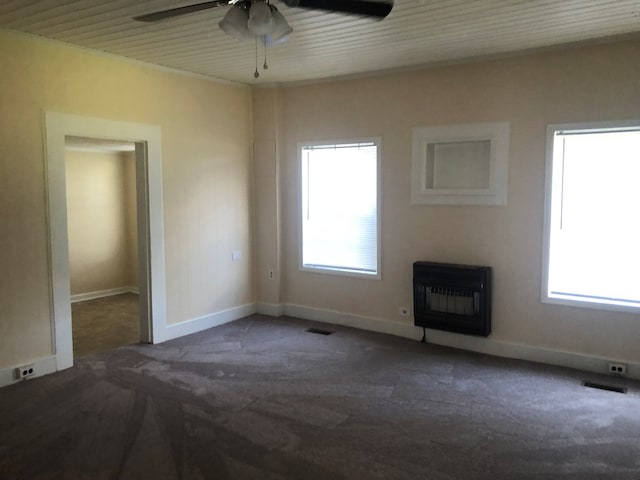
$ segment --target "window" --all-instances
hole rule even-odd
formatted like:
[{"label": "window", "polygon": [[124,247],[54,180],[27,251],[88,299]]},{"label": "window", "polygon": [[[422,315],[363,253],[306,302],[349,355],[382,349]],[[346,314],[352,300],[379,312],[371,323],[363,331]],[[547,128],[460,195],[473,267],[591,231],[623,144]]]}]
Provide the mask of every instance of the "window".
[{"label": "window", "polygon": [[549,126],[548,135],[547,174],[545,224],[545,266],[542,299],[547,302],[636,311],[640,308],[640,203],[640,122],[620,122],[613,124],[600,124]]},{"label": "window", "polygon": [[301,173],[301,268],[305,270],[329,272],[380,278],[379,239],[379,139],[340,143],[304,144],[299,145]]}]

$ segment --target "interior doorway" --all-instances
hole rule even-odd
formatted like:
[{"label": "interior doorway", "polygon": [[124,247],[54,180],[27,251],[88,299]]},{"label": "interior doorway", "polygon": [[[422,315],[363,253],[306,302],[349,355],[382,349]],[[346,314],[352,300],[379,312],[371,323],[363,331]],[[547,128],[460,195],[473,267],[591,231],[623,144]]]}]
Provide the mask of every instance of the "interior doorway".
[{"label": "interior doorway", "polygon": [[138,286],[140,298],[140,341],[154,343],[165,339],[166,316],[163,209],[162,204],[162,172],[160,130],[157,126],[48,112],[45,116],[46,165],[48,194],[51,292],[53,312],[52,339],[54,345],[57,370],[73,366],[73,345],[70,278],[65,155],[65,144],[67,137],[79,137],[104,141],[128,142],[134,144],[135,158],[138,270]]},{"label": "interior doorway", "polygon": [[140,317],[138,280],[139,274],[135,143],[126,141],[65,136],[65,173],[73,347],[75,357],[99,353],[141,341],[142,322],[148,323],[148,319]]}]

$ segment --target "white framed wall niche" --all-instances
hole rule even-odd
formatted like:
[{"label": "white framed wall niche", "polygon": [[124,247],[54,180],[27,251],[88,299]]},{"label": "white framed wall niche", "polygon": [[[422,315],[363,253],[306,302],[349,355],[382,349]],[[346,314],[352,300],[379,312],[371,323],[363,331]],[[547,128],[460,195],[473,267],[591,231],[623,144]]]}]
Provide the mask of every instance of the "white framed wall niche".
[{"label": "white framed wall niche", "polygon": [[413,129],[412,146],[412,162],[411,203],[415,205],[460,205],[505,206],[507,202],[508,160],[510,124],[506,122],[479,123],[417,127]]}]

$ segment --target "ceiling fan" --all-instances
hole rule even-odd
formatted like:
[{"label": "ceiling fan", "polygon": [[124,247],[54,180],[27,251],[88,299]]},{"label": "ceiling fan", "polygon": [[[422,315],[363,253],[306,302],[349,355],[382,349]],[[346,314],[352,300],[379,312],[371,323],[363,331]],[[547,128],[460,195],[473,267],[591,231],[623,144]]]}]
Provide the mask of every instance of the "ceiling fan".
[{"label": "ceiling fan", "polygon": [[[256,44],[256,70],[253,76],[258,77],[257,60],[257,44],[259,39],[265,46],[280,43],[286,40],[293,30],[279,10],[268,0],[213,0],[200,3],[154,12],[133,17],[134,20],[142,22],[156,22],[217,7],[232,6],[219,23],[220,29],[230,36],[239,40],[254,40]],[[385,18],[393,8],[393,0],[279,0],[288,7],[309,9],[367,17],[378,20]],[[268,68],[265,53],[265,60],[264,69]]]},{"label": "ceiling fan", "polygon": [[[134,20],[144,22],[157,22],[175,17],[223,6],[233,5],[219,24],[222,30],[233,37],[242,40],[248,39],[257,36],[268,36],[267,41],[276,42],[289,35],[292,31],[285,18],[269,0],[214,0],[155,12],[136,16]],[[281,0],[286,6],[290,7],[341,13],[381,19],[389,14],[393,6],[393,0]]]}]

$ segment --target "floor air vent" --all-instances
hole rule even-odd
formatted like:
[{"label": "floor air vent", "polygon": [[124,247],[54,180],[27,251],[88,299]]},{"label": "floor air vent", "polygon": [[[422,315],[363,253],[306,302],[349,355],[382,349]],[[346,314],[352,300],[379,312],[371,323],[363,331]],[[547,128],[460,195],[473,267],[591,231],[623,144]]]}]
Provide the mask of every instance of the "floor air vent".
[{"label": "floor air vent", "polygon": [[618,393],[627,394],[627,388],[623,387],[592,382],[585,381],[581,384],[586,387],[599,389]]},{"label": "floor air vent", "polygon": [[323,335],[329,335],[335,332],[316,328],[310,328],[306,330],[306,332]]}]

